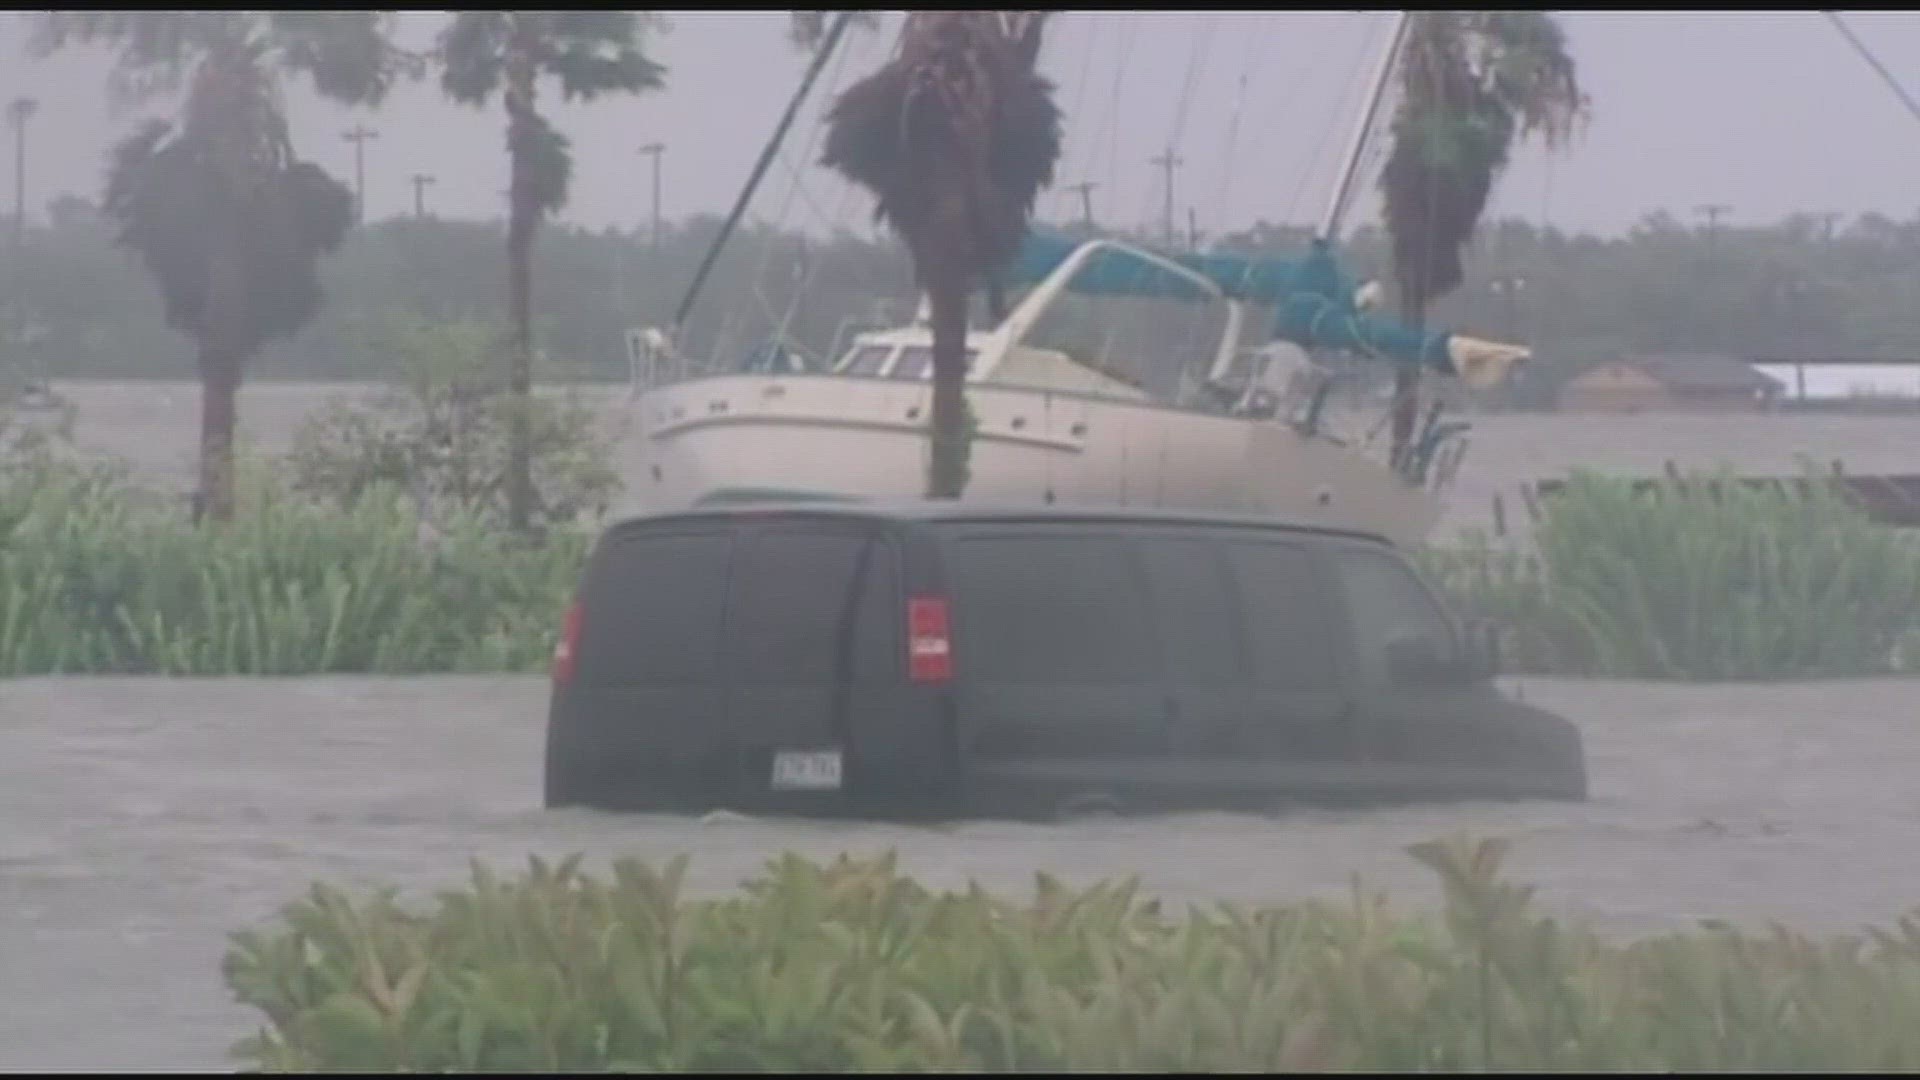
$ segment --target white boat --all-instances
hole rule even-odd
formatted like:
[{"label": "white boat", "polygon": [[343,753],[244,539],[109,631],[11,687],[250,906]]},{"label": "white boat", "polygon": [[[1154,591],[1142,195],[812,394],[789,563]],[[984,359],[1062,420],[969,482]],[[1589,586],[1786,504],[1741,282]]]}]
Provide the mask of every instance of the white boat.
[{"label": "white boat", "polygon": [[[1377,532],[1405,546],[1423,541],[1441,516],[1441,497],[1466,450],[1466,424],[1438,424],[1435,411],[1413,453],[1392,466],[1383,447],[1359,432],[1329,430],[1332,383],[1296,343],[1250,334],[1256,309],[1303,301],[1309,313],[1294,321],[1349,344],[1379,337],[1363,326],[1369,291],[1288,289],[1263,297],[1226,289],[1203,257],[1165,255],[1110,239],[1062,246],[998,326],[969,333],[969,405],[975,419],[966,495],[1002,501],[1065,502],[1267,514]],[[700,363],[676,353],[671,331],[629,331],[633,417],[626,458],[629,496],[646,509],[674,509],[721,493],[746,491],[896,497],[922,494],[927,470],[932,339],[922,313],[907,326],[856,335],[827,371],[812,371],[792,353],[775,345],[739,364]],[[1417,335],[1389,326],[1416,355],[1446,356],[1440,366],[1489,381],[1526,356],[1526,350],[1443,334]],[[1129,318],[1075,319],[1088,278],[1114,278],[1119,269],[1157,282],[1157,292],[1097,287],[1112,301],[1132,308]],[[1355,162],[1400,36],[1396,32],[1355,140]],[[1351,161],[1321,236],[1330,236],[1354,175]],[[1242,259],[1262,271],[1297,272],[1306,264]]]}]

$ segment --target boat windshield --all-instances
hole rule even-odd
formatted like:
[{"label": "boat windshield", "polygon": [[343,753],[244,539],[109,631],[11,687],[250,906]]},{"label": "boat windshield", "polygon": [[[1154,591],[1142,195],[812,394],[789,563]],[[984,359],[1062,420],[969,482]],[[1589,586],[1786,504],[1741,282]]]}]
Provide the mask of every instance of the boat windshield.
[{"label": "boat windshield", "polygon": [[868,377],[877,377],[885,367],[886,362],[894,351],[892,346],[874,345],[860,346],[841,366],[840,373],[846,375]]},{"label": "boat windshield", "polygon": [[[909,346],[903,352],[890,373],[891,378],[906,380],[925,380],[930,378],[932,369],[932,348],[927,346]],[[978,349],[969,348],[966,352],[966,367],[970,373],[978,354]]]}]

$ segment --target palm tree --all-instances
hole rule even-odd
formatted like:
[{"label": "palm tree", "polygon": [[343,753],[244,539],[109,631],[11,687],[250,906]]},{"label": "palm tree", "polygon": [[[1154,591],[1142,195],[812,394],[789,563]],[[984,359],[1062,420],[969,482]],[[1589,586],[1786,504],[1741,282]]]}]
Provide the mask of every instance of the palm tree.
[{"label": "palm tree", "polygon": [[513,335],[507,391],[512,398],[507,486],[509,527],[524,532],[531,519],[533,497],[529,416],[532,357],[531,300],[531,253],[539,222],[566,204],[571,170],[569,143],[537,110],[537,90],[542,75],[558,78],[563,98],[588,100],[612,92],[638,93],[662,87],[665,69],[642,52],[643,32],[662,23],[655,14],[630,11],[457,11],[441,37],[442,90],[457,102],[484,107],[498,91],[507,119],[507,143],[510,161],[508,238],[509,308]]},{"label": "palm tree", "polygon": [[345,104],[376,105],[407,62],[388,42],[386,12],[106,11],[42,13],[34,47],[42,57],[74,43],[107,44],[116,50],[111,85],[120,96],[138,100],[185,87],[177,122],[151,120],[113,150],[103,210],[119,224],[117,242],[138,254],[161,289],[169,326],[196,339],[203,394],[198,506],[217,520],[231,516],[233,504],[232,450],[239,390],[246,364],[272,337],[292,333],[312,318],[320,303],[317,260],[338,245],[350,222],[352,195],[319,168],[294,156],[282,104],[281,83],[288,74],[305,75],[322,95]]},{"label": "palm tree", "polygon": [[967,311],[971,293],[1013,258],[1026,234],[1036,195],[1052,181],[1061,142],[1061,123],[1051,84],[1035,70],[1047,11],[912,11],[905,18],[895,59],[845,91],[831,109],[823,163],[876,194],[876,216],[898,232],[912,257],[918,286],[927,296],[933,340],[933,396],[929,419],[930,458],[927,491],[930,498],[958,498],[966,488],[969,427],[965,394]]},{"label": "palm tree", "polygon": [[[1462,256],[1515,141],[1537,134],[1550,150],[1566,146],[1588,109],[1562,29],[1550,13],[1536,11],[1419,11],[1410,13],[1399,71],[1400,103],[1393,121],[1393,144],[1381,178],[1400,304],[1408,325],[1422,326],[1429,303],[1458,287],[1462,279]],[[1392,444],[1394,460],[1400,462],[1410,444],[1418,412],[1418,370],[1405,367],[1396,373]]]}]

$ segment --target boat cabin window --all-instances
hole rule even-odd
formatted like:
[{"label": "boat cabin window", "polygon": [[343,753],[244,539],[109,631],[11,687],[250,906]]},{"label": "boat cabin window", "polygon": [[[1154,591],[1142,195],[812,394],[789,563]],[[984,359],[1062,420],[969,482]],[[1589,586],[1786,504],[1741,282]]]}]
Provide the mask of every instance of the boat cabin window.
[{"label": "boat cabin window", "polygon": [[869,345],[858,347],[840,369],[842,374],[854,376],[879,377],[894,349],[890,346]]},{"label": "boat cabin window", "polygon": [[[932,349],[928,346],[909,346],[903,351],[899,360],[894,365],[889,377],[906,380],[926,380],[931,377],[932,367]],[[969,349],[965,352],[967,372],[971,372],[978,353],[977,349]]]}]

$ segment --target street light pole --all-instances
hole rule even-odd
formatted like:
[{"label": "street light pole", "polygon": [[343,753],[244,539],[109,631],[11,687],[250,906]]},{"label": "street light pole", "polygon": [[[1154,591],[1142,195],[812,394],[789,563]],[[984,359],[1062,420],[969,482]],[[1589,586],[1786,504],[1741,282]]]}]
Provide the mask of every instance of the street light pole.
[{"label": "street light pole", "polygon": [[1174,219],[1174,171],[1185,162],[1170,147],[1167,151],[1150,159],[1150,163],[1162,169],[1164,174],[1163,233],[1166,242],[1170,247],[1175,243],[1176,237]]},{"label": "street light pole", "polygon": [[435,177],[429,174],[415,173],[410,178],[414,191],[414,206],[416,218],[425,218],[424,187],[435,182]]},{"label": "street light pole", "polygon": [[13,127],[15,139],[14,216],[14,237],[16,244],[23,242],[26,219],[25,214],[25,199],[27,140],[26,135],[28,122],[38,110],[39,102],[31,97],[22,96],[14,99],[7,107],[7,116]]},{"label": "street light pole", "polygon": [[354,144],[356,184],[356,225],[364,225],[365,199],[364,148],[366,140],[378,138],[378,131],[356,124],[354,128],[342,133],[342,139]]},{"label": "street light pole", "polygon": [[651,156],[651,245],[657,248],[661,237],[661,162],[665,147],[664,143],[656,141],[646,144],[639,148],[641,155]]}]

